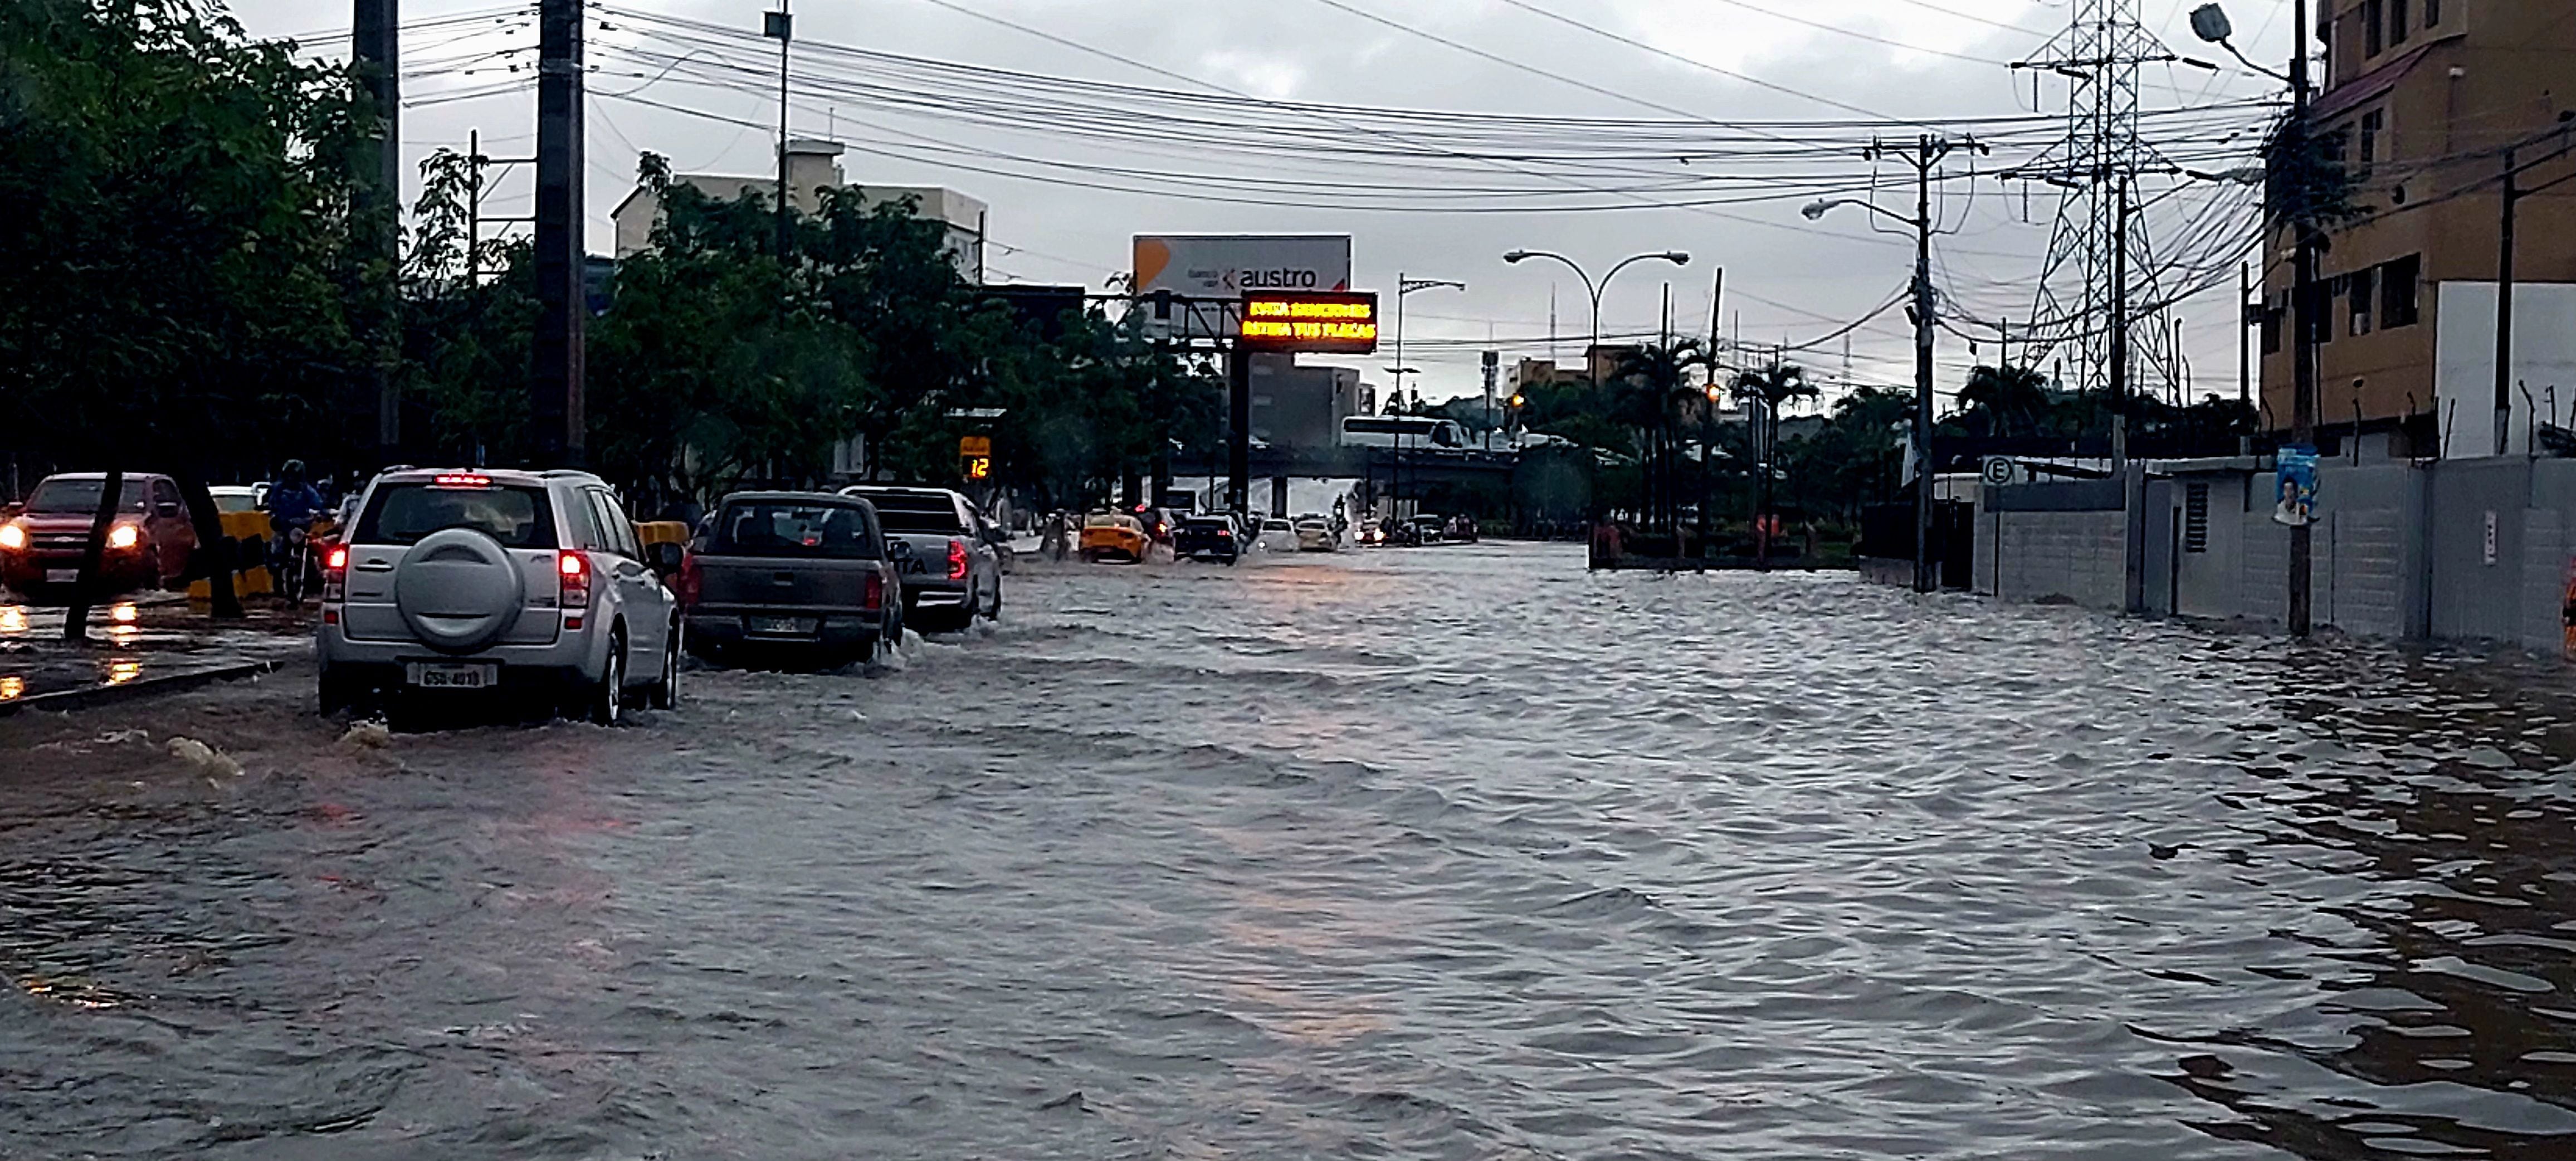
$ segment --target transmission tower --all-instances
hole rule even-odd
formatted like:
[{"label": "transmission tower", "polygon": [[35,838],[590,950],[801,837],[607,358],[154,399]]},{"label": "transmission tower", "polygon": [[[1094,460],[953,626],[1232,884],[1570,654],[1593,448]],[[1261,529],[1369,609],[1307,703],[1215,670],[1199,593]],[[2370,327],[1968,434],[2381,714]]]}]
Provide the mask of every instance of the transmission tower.
[{"label": "transmission tower", "polygon": [[[2144,383],[2165,383],[2177,365],[2153,237],[2138,213],[2142,181],[2180,173],[2139,136],[2140,70],[2148,64],[2179,61],[2141,22],[2139,0],[2070,0],[2070,26],[2014,68],[2031,71],[2036,79],[2062,78],[2069,86],[2066,136],[2033,162],[2006,175],[2059,187],[2062,195],[2034,305],[2029,365],[2040,366],[2053,355],[2067,367],[2064,385],[2091,394],[2111,394],[2118,385],[2136,394]],[[2115,320],[2124,317],[2129,325],[2124,365]]]}]

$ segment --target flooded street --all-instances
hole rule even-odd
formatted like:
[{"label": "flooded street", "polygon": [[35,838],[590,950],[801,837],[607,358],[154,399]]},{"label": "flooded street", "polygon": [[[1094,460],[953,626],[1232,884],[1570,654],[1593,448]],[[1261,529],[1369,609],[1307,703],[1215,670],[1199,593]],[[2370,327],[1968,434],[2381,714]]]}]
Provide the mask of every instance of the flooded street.
[{"label": "flooded street", "polygon": [[[37,723],[0,737],[0,1158],[195,1156],[225,1158],[1419,1157],[1424,1158],[2565,1158],[2576,1155],[2576,738],[2564,675],[2364,645],[2319,647],[1880,589],[1840,575],[1586,576],[1580,546],[1489,545],[1206,566],[1018,573],[998,632],[921,646],[898,671],[861,674],[692,673],[683,709],[628,727],[479,728],[358,746],[310,716],[310,673]],[[216,742],[246,772],[210,778],[161,748],[174,731]]]}]

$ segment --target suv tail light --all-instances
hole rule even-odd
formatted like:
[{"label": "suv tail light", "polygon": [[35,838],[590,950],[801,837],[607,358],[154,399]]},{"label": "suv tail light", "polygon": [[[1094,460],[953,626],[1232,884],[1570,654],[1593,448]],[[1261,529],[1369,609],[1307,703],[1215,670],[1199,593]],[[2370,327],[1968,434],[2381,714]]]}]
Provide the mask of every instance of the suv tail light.
[{"label": "suv tail light", "polygon": [[586,557],[575,551],[563,551],[558,554],[557,567],[559,582],[559,605],[566,615],[564,627],[568,629],[580,629],[591,599],[591,569]]},{"label": "suv tail light", "polygon": [[[323,563],[323,588],[321,598],[326,606],[342,602],[345,598],[345,582],[349,551],[345,545],[333,545],[326,554]],[[335,620],[335,614],[326,607],[325,614],[326,621]]]},{"label": "suv tail light", "polygon": [[969,572],[968,554],[962,540],[953,539],[949,542],[947,579],[954,581],[967,579]]},{"label": "suv tail light", "polygon": [[872,612],[882,611],[885,601],[885,576],[878,572],[870,572],[864,578],[862,599],[863,607]]},{"label": "suv tail light", "polygon": [[703,583],[701,565],[695,555],[684,555],[677,581],[677,598],[684,607],[694,607],[700,600]]}]

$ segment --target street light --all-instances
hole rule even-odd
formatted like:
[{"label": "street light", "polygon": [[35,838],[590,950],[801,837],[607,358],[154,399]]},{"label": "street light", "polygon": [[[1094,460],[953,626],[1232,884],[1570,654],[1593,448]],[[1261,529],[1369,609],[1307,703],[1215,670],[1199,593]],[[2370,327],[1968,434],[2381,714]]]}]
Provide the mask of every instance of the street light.
[{"label": "street light", "polygon": [[1587,369],[1593,386],[1598,387],[1600,382],[1598,356],[1602,341],[1601,322],[1601,304],[1609,284],[1621,271],[1634,264],[1646,261],[1663,261],[1686,267],[1692,258],[1687,252],[1673,251],[1646,253],[1633,255],[1618,262],[1596,283],[1582,266],[1564,255],[1546,251],[1514,250],[1503,255],[1504,261],[1514,265],[1533,258],[1544,258],[1561,263],[1572,269],[1584,283],[1591,306],[1591,343],[1587,355]]},{"label": "street light", "polygon": [[1419,373],[1414,369],[1404,366],[1403,348],[1404,340],[1405,299],[1414,292],[1438,288],[1449,288],[1464,291],[1468,288],[1464,282],[1438,279],[1410,279],[1399,271],[1397,299],[1398,314],[1396,322],[1395,343],[1396,366],[1389,369],[1395,376],[1394,388],[1398,398],[1404,394],[1404,375]]},{"label": "street light", "polygon": [[2192,12],[2190,22],[2195,35],[2201,40],[2224,48],[2247,68],[2285,83],[2292,83],[2292,77],[2255,63],[2247,58],[2231,42],[2234,27],[2220,4],[2208,3]]}]

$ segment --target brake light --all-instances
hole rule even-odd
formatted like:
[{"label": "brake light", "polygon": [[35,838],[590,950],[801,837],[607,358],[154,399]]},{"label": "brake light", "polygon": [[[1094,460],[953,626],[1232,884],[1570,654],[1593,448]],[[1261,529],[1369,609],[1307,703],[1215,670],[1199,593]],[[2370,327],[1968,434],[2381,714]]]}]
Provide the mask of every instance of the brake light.
[{"label": "brake light", "polygon": [[[346,546],[334,546],[325,555],[323,568],[324,582],[321,599],[327,605],[343,601],[345,597],[345,577],[348,560],[348,550]],[[335,615],[326,610],[326,620],[335,619]]]},{"label": "brake light", "polygon": [[699,601],[702,590],[702,573],[700,564],[694,555],[686,555],[683,560],[678,579],[678,598],[684,607],[694,607]]},{"label": "brake light", "polygon": [[488,488],[492,486],[492,479],[486,475],[459,473],[449,473],[436,475],[433,480],[433,486],[441,488]]},{"label": "brake light", "polygon": [[559,605],[567,614],[565,624],[566,629],[578,629],[581,625],[581,614],[587,611],[591,598],[591,584],[590,567],[585,556],[575,551],[559,552],[557,568],[559,579]]},{"label": "brake light", "polygon": [[885,579],[882,573],[871,572],[865,575],[863,586],[863,607],[872,612],[881,611],[884,606],[885,588]]}]

